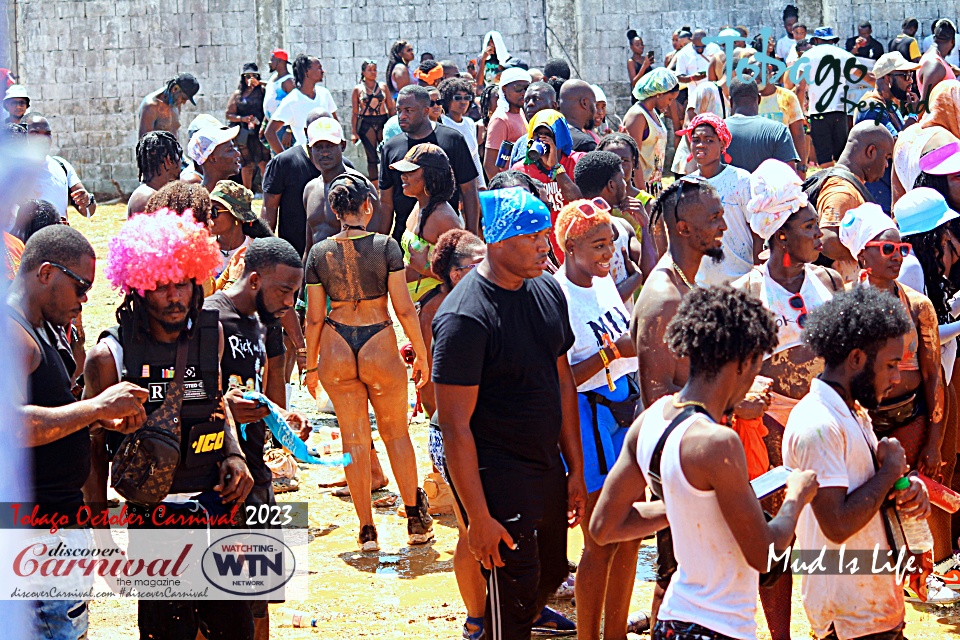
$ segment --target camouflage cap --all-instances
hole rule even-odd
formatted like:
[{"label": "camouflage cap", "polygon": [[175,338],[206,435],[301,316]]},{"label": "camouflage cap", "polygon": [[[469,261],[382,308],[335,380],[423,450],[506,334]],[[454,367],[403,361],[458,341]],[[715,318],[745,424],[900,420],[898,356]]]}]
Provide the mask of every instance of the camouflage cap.
[{"label": "camouflage cap", "polygon": [[238,220],[242,223],[253,222],[257,217],[250,206],[253,199],[253,193],[242,185],[230,180],[223,180],[218,182],[210,196],[211,200],[223,206]]}]

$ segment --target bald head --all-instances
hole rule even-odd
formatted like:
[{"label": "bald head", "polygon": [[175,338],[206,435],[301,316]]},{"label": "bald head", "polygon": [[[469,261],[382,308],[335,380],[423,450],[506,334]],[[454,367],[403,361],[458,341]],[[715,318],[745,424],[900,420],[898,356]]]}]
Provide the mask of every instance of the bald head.
[{"label": "bald head", "polygon": [[568,123],[580,129],[592,129],[596,108],[596,101],[595,94],[591,86],[583,80],[571,79],[563,83],[559,93],[559,110],[565,117]]},{"label": "bald head", "polygon": [[840,164],[850,167],[854,172],[863,177],[864,182],[873,182],[882,178],[893,151],[894,139],[891,133],[883,126],[877,125],[871,120],[866,120],[854,126],[849,133],[846,145],[839,160]]}]

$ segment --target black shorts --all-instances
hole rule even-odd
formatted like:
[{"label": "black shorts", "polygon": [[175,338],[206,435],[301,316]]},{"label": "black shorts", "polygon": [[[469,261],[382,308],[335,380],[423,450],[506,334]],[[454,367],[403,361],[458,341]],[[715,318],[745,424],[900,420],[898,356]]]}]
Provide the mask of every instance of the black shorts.
[{"label": "black shorts", "polygon": [[159,601],[155,600],[139,600],[138,605],[138,626],[141,638],[151,638],[157,640],[179,640],[196,637],[199,630],[209,640],[254,640],[254,622],[249,602],[238,600]]},{"label": "black shorts", "polygon": [[847,117],[845,113],[839,111],[820,114],[810,114],[809,119],[812,140],[815,148],[817,163],[823,164],[839,160],[847,141],[848,130],[847,125]]},{"label": "black shorts", "polygon": [[[261,505],[276,505],[276,501],[271,480],[271,482],[254,485],[244,504],[245,507],[258,507]],[[267,617],[267,607],[268,603],[277,604],[285,602],[285,599],[271,599],[269,600],[259,599],[249,601],[253,617],[261,619]],[[271,535],[282,536],[281,526],[268,523],[259,526],[259,528],[277,530]]]},{"label": "black shorts", "polygon": [[652,632],[652,640],[735,640],[730,637],[711,630],[699,624],[672,620],[658,620]]},{"label": "black shorts", "polygon": [[[517,546],[516,550],[509,550],[501,541],[500,554],[505,566],[482,571],[487,583],[487,595],[484,637],[493,640],[527,640],[545,602],[568,576],[567,549],[566,478],[563,466],[559,464],[547,471],[508,469],[501,466],[481,468],[480,475],[488,508],[492,516],[507,529]],[[460,502],[461,510],[466,521],[466,512]],[[458,501],[455,488],[451,486]]]}]

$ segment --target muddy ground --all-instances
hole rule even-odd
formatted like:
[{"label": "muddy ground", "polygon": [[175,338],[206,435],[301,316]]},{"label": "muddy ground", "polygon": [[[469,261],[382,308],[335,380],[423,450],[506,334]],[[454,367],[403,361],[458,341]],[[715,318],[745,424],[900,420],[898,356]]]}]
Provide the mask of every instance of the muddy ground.
[{"label": "muddy ground", "polygon": [[[456,522],[452,516],[439,517],[435,525],[436,540],[430,545],[407,548],[405,523],[392,508],[375,511],[381,547],[380,553],[359,553],[356,542],[358,527],[351,500],[332,496],[329,489],[319,489],[318,482],[331,476],[327,468],[303,468],[300,473],[300,491],[279,496],[280,501],[309,502],[309,522],[312,539],[308,547],[311,574],[308,600],[287,605],[312,613],[318,620],[318,629],[297,629],[281,625],[275,604],[270,637],[283,639],[306,638],[390,638],[459,639],[465,612],[454,578],[452,556],[457,538]],[[83,315],[89,347],[102,329],[114,323],[113,314],[119,299],[110,289],[102,273],[107,243],[125,219],[124,205],[101,206],[93,219],[86,220],[73,215],[71,223],[91,239],[99,255],[97,280]],[[135,601],[94,601],[90,607],[90,640],[138,638]],[[960,607],[930,607],[907,605],[907,634],[911,640],[932,640],[960,633]],[[648,543],[642,549],[631,609],[648,611],[653,588],[652,571],[653,551]],[[422,475],[429,471],[426,422],[421,415],[412,422],[411,431]],[[305,390],[297,386],[294,405],[315,420],[317,425],[335,426],[335,417],[319,413]],[[792,635],[796,638],[810,638],[810,631],[799,600],[799,578],[795,578]],[[568,557],[578,560],[583,541],[578,529],[570,532]],[[570,617],[576,615],[568,600],[554,605]],[[759,638],[770,638],[758,606]],[[391,473],[382,443],[376,445],[386,472]],[[392,478],[388,489],[397,489]]]}]

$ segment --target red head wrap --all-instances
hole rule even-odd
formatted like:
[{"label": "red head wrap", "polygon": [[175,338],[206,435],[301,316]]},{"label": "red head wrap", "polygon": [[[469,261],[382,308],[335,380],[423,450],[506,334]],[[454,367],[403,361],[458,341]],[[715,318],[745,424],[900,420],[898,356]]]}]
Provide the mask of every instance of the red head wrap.
[{"label": "red head wrap", "polygon": [[[730,163],[731,159],[726,150],[732,141],[732,137],[724,120],[712,112],[707,112],[697,115],[692,119],[688,128],[678,131],[677,135],[687,136],[689,144],[690,140],[689,135],[700,125],[708,125],[714,129],[721,143],[721,149],[724,161]],[[691,154],[687,161],[689,162],[693,155],[691,150]]]}]

